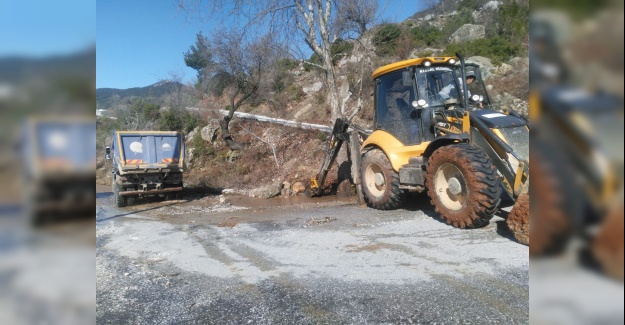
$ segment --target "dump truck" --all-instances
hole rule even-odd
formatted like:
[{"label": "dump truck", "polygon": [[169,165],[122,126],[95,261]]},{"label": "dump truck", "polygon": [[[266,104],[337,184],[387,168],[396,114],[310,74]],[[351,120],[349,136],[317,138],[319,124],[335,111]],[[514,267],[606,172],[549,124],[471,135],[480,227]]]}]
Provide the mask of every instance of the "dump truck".
[{"label": "dump truck", "polygon": [[[311,194],[319,194],[331,165],[343,143],[347,143],[352,167],[352,177],[358,192],[370,208],[385,210],[398,208],[407,201],[407,191],[427,192],[435,209],[447,223],[460,228],[473,228],[485,226],[503,203],[512,205],[521,194],[528,191],[529,179],[529,120],[513,111],[502,112],[491,102],[481,76],[479,66],[465,63],[461,54],[454,57],[429,57],[406,60],[390,64],[377,69],[372,76],[375,81],[373,130],[367,130],[341,118],[336,121],[324,161],[316,177],[311,180]],[[529,238],[529,214],[510,227],[518,238]],[[525,209],[520,209],[529,212],[529,202],[525,201]]]},{"label": "dump truck", "polygon": [[96,159],[95,142],[95,119],[90,117],[82,117],[65,118],[45,116],[27,118],[22,129],[23,133],[20,145],[24,163],[24,203],[26,216],[30,223],[37,226],[85,216],[92,216],[95,203],[95,194],[93,190],[93,181],[95,177],[95,163]]},{"label": "dump truck", "polygon": [[180,198],[183,190],[184,155],[185,151],[184,144],[184,136],[182,132],[155,131],[120,131],[112,130],[112,145],[106,148],[106,159],[112,161],[112,189],[116,206],[123,207],[127,205],[129,200],[137,197],[158,196],[170,200]]}]

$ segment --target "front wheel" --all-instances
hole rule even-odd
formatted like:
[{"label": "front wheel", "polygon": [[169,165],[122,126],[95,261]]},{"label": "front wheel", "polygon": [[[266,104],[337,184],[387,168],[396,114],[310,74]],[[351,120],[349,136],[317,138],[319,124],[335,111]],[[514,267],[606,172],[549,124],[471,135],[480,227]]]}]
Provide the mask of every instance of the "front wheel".
[{"label": "front wheel", "polygon": [[367,205],[372,208],[382,210],[389,210],[399,208],[403,203],[404,195],[404,191],[400,189],[399,175],[394,170],[390,162],[382,150],[377,149],[373,149],[366,152],[363,156],[361,166],[361,175],[364,198]]},{"label": "front wheel", "polygon": [[501,192],[501,180],[490,158],[479,148],[464,143],[441,147],[435,151],[428,160],[426,179],[426,186],[432,203],[436,210],[447,223],[459,228],[474,228],[486,226],[499,207]]}]

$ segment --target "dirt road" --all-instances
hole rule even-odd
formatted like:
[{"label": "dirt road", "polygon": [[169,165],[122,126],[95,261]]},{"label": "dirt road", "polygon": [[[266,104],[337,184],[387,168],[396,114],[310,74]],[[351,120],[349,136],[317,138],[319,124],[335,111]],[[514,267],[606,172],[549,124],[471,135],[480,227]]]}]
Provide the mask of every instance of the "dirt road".
[{"label": "dirt road", "polygon": [[502,218],[496,217],[485,229],[459,230],[437,221],[425,196],[415,196],[409,208],[392,211],[379,211],[356,205],[351,200],[338,201],[334,198],[279,200],[257,200],[239,197],[197,196],[174,202],[145,202],[129,208],[115,209],[108,188],[103,187],[98,194],[96,230],[97,320],[99,324],[169,324],[173,323],[212,324],[513,324],[528,322],[528,248],[512,241]]}]

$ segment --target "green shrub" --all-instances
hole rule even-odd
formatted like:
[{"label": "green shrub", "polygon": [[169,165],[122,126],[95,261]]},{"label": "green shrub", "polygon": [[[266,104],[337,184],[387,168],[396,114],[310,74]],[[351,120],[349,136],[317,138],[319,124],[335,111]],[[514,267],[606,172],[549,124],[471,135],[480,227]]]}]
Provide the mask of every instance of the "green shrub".
[{"label": "green shrub", "polygon": [[521,44],[514,44],[500,36],[490,38],[488,39],[481,39],[463,43],[449,44],[444,50],[443,54],[452,56],[456,53],[460,53],[467,57],[474,56],[482,56],[490,58],[494,65],[498,65],[519,54],[521,50]]},{"label": "green shrub", "polygon": [[416,46],[432,46],[442,44],[444,40],[442,36],[443,32],[434,26],[428,25],[426,26],[420,26],[414,27],[410,30],[412,38],[412,40]]},{"label": "green shrub", "polygon": [[165,112],[161,114],[160,118],[157,123],[159,130],[168,131],[180,131],[188,133],[200,125],[200,120],[198,116],[194,113],[184,110],[176,110],[170,109]]},{"label": "green shrub", "polygon": [[321,57],[317,53],[313,53],[307,62],[314,63],[312,64],[308,64],[304,63],[304,67],[307,72],[313,71],[322,72],[322,70],[316,66],[315,67],[315,63],[317,65],[323,66]]},{"label": "green shrub", "polygon": [[522,43],[527,36],[529,31],[529,7],[521,5],[514,0],[509,0],[500,6],[497,25],[499,26],[498,35],[513,43]]},{"label": "green shrub", "polygon": [[[331,55],[333,65],[336,65],[342,58],[350,55],[353,48],[353,44],[338,37],[332,44],[330,50],[330,57]],[[317,65],[323,66],[323,61],[320,55],[313,53],[307,62],[313,63]],[[315,70],[321,73],[321,69],[310,64],[304,64],[304,67],[307,72]]]},{"label": "green shrub", "polygon": [[210,156],[214,154],[214,148],[202,138],[200,133],[199,132],[194,135],[194,136],[192,140],[191,147],[193,148],[193,152],[194,160],[198,158],[201,158]]},{"label": "green shrub", "polygon": [[299,65],[297,60],[293,60],[288,58],[283,58],[285,59],[278,60],[276,63],[276,67],[282,72],[290,71],[298,67],[298,65]]},{"label": "green shrub", "polygon": [[394,53],[396,48],[396,43],[397,39],[401,36],[402,32],[401,28],[395,24],[383,24],[375,33],[373,39],[373,43],[376,47],[376,54],[379,56],[385,56]]},{"label": "green shrub", "polygon": [[336,64],[341,58],[346,57],[350,55],[353,49],[353,44],[340,38],[339,38],[335,40],[331,46],[331,55],[333,64]]},{"label": "green shrub", "polygon": [[157,125],[158,125],[159,130],[168,131],[174,131],[182,129],[182,123],[178,116],[173,110],[169,109],[161,115],[161,117],[158,121]]},{"label": "green shrub", "polygon": [[183,111],[182,114],[182,130],[186,133],[188,133],[195,129],[195,128],[200,126],[200,120],[199,116],[195,113],[193,112]]},{"label": "green shrub", "polygon": [[290,99],[296,101],[300,101],[306,94],[300,86],[293,84],[292,84],[288,87],[288,91]]}]

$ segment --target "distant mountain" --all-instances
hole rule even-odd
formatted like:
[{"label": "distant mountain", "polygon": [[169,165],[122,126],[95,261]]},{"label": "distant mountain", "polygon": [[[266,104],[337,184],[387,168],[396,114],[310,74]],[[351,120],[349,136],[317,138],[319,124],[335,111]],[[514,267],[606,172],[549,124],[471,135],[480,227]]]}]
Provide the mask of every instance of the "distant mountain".
[{"label": "distant mountain", "polygon": [[64,75],[82,76],[89,78],[95,78],[96,60],[96,55],[95,46],[86,50],[71,55],[55,56],[44,58],[34,58],[19,56],[0,57],[0,82],[5,82],[18,85],[35,79],[42,80],[40,79],[48,80],[57,76]]},{"label": "distant mountain", "polygon": [[109,88],[100,88],[96,89],[96,101],[98,109],[108,109],[114,106],[116,102],[128,102],[136,98],[150,99],[156,102],[159,102],[169,95],[177,92],[180,87],[188,87],[180,83],[171,81],[161,81],[149,86],[143,87],[137,87],[125,89]]}]

